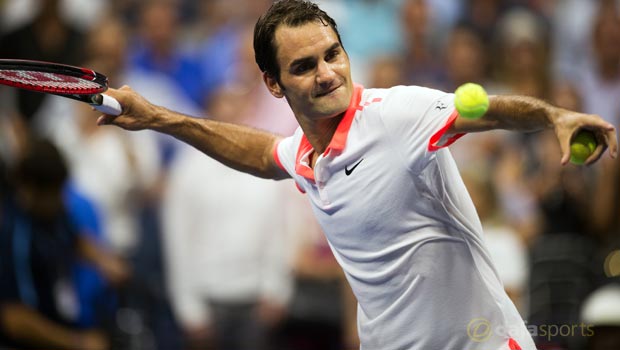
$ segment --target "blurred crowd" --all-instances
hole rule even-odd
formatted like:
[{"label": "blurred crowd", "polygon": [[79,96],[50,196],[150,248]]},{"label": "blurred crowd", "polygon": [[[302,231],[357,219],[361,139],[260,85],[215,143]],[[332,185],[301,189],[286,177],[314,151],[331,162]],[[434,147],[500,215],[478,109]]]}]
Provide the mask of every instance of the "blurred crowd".
[{"label": "blurred crowd", "polygon": [[[132,133],[95,124],[97,115],[89,106],[54,96],[0,88],[0,348],[117,349],[353,349],[357,347],[355,300],[305,199],[292,183],[261,180],[228,169],[170,137],[146,131]],[[316,2],[336,20],[352,64],[353,79],[370,89],[400,85],[422,85],[450,92],[466,81],[482,84],[492,94],[518,94],[535,96],[565,108],[597,114],[620,128],[620,0],[324,0]],[[604,156],[594,167],[560,166],[560,149],[552,131],[522,134],[497,131],[465,136],[451,148],[481,217],[489,250],[510,297],[514,300],[540,349],[620,349],[620,161]],[[255,21],[272,1],[268,0],[0,0],[0,58],[34,59],[88,67],[107,75],[113,88],[127,84],[155,103],[192,116],[242,124],[290,136],[297,125],[285,101],[273,98],[264,86],[253,56],[252,31]],[[575,331],[580,323],[593,327],[594,332],[585,334]],[[572,332],[541,332],[554,326]]]}]

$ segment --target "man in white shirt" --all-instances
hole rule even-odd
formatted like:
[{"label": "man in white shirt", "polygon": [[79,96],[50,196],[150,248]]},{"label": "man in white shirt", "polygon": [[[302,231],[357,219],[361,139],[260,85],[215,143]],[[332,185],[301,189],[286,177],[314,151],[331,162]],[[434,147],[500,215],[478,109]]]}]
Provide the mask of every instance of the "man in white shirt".
[{"label": "man in white shirt", "polygon": [[181,147],[171,166],[168,181],[163,199],[162,214],[168,286],[175,315],[191,341],[199,343],[199,335],[211,336],[218,349],[263,349],[268,343],[267,334],[274,321],[265,317],[261,311],[270,310],[283,312],[291,292],[291,284],[286,245],[288,241],[287,233],[286,200],[284,184],[253,177],[234,170],[206,157],[191,147]]},{"label": "man in white shirt", "polygon": [[236,169],[262,177],[276,179],[292,177],[301,191],[307,193],[315,213],[358,300],[358,325],[362,349],[535,349],[534,345],[516,309],[504,292],[483,242],[481,225],[449,151],[445,147],[466,133],[497,129],[524,131],[554,128],[562,149],[562,164],[569,163],[571,137],[583,127],[595,132],[600,144],[587,163],[595,162],[609,146],[612,158],[617,154],[615,128],[597,116],[563,110],[536,99],[519,96],[491,96],[488,114],[477,120],[464,119],[454,111],[452,94],[419,87],[400,87],[366,90],[352,83],[348,56],[343,48],[334,20],[312,3],[299,0],[277,1],[256,23],[254,43],[256,60],[272,96],[286,98],[301,127],[294,135],[284,139],[271,134],[234,125],[190,118],[151,104],[127,87],[108,92],[123,105],[123,114],[117,117],[106,115],[99,118],[98,124],[113,124],[129,130],[151,129],[169,134],[192,145],[217,160]]}]

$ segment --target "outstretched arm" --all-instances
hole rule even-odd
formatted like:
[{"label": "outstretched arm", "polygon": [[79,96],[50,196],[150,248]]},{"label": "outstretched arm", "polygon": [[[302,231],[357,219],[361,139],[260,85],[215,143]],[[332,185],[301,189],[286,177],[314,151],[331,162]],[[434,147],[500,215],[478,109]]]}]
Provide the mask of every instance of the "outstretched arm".
[{"label": "outstretched arm", "polygon": [[448,131],[449,134],[453,134],[483,131],[497,129],[503,129],[517,131],[534,131],[549,128],[553,128],[560,144],[562,155],[561,164],[566,165],[570,158],[570,143],[575,134],[582,129],[591,130],[595,135],[598,142],[598,147],[588,159],[585,164],[590,164],[599,159],[608,147],[611,157],[615,158],[617,154],[617,139],[615,127],[596,115],[584,114],[556,107],[546,102],[532,97],[522,96],[489,96],[489,108],[486,114],[478,119],[466,119],[459,116]]},{"label": "outstretched arm", "polygon": [[266,132],[243,126],[206,119],[194,118],[174,112],[162,107],[153,105],[128,87],[124,86],[120,90],[110,89],[105,93],[118,100],[122,107],[123,113],[119,116],[103,115],[98,120],[99,125],[109,124],[116,125],[127,130],[138,130],[149,129],[170,135],[193,146],[207,155],[230,167],[262,178],[279,179],[287,178],[288,174],[278,167],[272,155],[280,137]]}]

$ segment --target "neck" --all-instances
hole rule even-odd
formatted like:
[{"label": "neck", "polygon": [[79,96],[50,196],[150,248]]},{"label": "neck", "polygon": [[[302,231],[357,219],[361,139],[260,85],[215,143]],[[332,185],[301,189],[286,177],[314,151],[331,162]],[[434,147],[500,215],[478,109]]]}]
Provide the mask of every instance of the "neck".
[{"label": "neck", "polygon": [[337,116],[320,120],[309,120],[300,118],[299,123],[308,140],[317,154],[321,154],[324,152],[331,141],[334,134],[338,126],[344,115],[344,113]]}]

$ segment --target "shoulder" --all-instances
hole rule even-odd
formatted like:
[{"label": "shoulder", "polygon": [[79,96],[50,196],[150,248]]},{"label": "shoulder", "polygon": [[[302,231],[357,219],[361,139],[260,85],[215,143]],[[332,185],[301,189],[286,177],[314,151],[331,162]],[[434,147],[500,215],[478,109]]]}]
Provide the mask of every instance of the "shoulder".
[{"label": "shoulder", "polygon": [[278,142],[277,148],[284,147],[291,147],[295,149],[296,150],[300,143],[304,135],[303,130],[299,126],[292,135],[285,137],[281,138]]},{"label": "shoulder", "polygon": [[394,98],[417,99],[436,99],[446,94],[445,92],[436,89],[420,86],[411,85],[407,86],[401,85],[403,86],[396,86],[389,89],[387,96]]},{"label": "shoulder", "polygon": [[360,103],[363,107],[364,104],[368,105],[369,102],[380,100],[384,108],[401,106],[407,108],[415,105],[419,107],[425,104],[430,104],[440,99],[445,96],[451,95],[440,90],[420,86],[410,85],[408,86],[402,85],[389,88],[377,88],[365,89]]},{"label": "shoulder", "polygon": [[412,85],[410,86],[396,86],[385,89],[367,89],[365,90],[360,104],[362,108],[369,105],[373,102],[379,101],[378,105],[380,113],[383,118],[389,117],[399,119],[400,115],[408,120],[417,119],[422,117],[435,108],[440,105],[441,110],[446,109],[451,105],[450,101],[452,95],[443,91],[425,87]]}]

